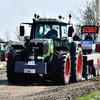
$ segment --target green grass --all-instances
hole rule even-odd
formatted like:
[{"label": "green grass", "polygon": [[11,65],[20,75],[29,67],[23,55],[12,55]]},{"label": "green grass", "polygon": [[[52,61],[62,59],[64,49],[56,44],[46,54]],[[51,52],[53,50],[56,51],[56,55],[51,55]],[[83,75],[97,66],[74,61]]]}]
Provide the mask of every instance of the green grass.
[{"label": "green grass", "polygon": [[5,68],[7,65],[8,64],[4,64]]},{"label": "green grass", "polygon": [[6,67],[2,67],[1,69],[0,67],[0,70],[2,70],[6,69]]},{"label": "green grass", "polygon": [[89,95],[85,97],[79,97],[75,100],[100,100],[100,91],[98,92],[92,93]]}]

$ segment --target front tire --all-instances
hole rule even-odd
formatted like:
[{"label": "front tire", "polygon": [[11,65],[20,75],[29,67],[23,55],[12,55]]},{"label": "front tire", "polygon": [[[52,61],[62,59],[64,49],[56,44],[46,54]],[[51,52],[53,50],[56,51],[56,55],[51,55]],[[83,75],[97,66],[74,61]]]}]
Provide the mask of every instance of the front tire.
[{"label": "front tire", "polygon": [[77,48],[74,59],[73,58],[74,63],[71,63],[71,82],[77,82],[82,80],[83,64],[83,60],[82,53],[82,48],[81,47],[77,47]]},{"label": "front tire", "polygon": [[67,52],[63,51],[58,51],[54,53],[53,56],[51,68],[51,77],[53,84],[68,84],[70,79],[70,71],[71,67],[70,58],[70,54],[67,50]]},{"label": "front tire", "polygon": [[25,78],[23,73],[15,73],[15,62],[17,61],[21,61],[21,51],[20,53],[16,53],[10,52],[8,55],[7,68],[7,75],[9,83],[21,83],[25,81]]}]

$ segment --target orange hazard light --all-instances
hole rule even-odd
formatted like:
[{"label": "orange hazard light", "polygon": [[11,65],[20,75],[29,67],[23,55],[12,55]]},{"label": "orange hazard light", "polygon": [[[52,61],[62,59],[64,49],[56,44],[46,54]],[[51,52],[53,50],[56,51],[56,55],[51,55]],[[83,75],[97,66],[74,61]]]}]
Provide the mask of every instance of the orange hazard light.
[{"label": "orange hazard light", "polygon": [[71,13],[70,15],[69,13],[69,17],[72,17]]}]

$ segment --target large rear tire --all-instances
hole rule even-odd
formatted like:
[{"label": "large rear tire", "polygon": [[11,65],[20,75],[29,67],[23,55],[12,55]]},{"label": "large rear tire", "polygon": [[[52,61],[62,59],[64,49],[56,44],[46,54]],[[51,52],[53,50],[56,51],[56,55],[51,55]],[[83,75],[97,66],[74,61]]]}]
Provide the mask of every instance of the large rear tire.
[{"label": "large rear tire", "polygon": [[24,74],[20,73],[16,73],[14,72],[15,70],[15,62],[17,61],[21,61],[21,53],[22,52],[18,53],[9,52],[8,56],[7,67],[7,75],[9,83],[21,83],[25,81],[25,79]]},{"label": "large rear tire", "polygon": [[71,67],[70,58],[70,54],[67,50],[67,52],[63,51],[58,51],[54,53],[53,56],[51,68],[51,77],[53,84],[68,84],[70,79],[70,71]]},{"label": "large rear tire", "polygon": [[77,82],[82,80],[83,64],[83,60],[82,53],[82,48],[81,47],[77,47],[76,53],[74,59],[73,58],[74,62],[75,63],[71,63],[71,82]]}]

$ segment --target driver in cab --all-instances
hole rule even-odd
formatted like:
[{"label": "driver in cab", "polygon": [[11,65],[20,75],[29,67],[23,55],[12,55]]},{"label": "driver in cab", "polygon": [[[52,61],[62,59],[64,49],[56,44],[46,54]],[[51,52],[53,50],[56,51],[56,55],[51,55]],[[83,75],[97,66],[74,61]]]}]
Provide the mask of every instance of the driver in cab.
[{"label": "driver in cab", "polygon": [[50,26],[50,31],[47,32],[46,37],[49,38],[57,38],[58,35],[56,30],[52,28],[54,27],[51,25]]}]

